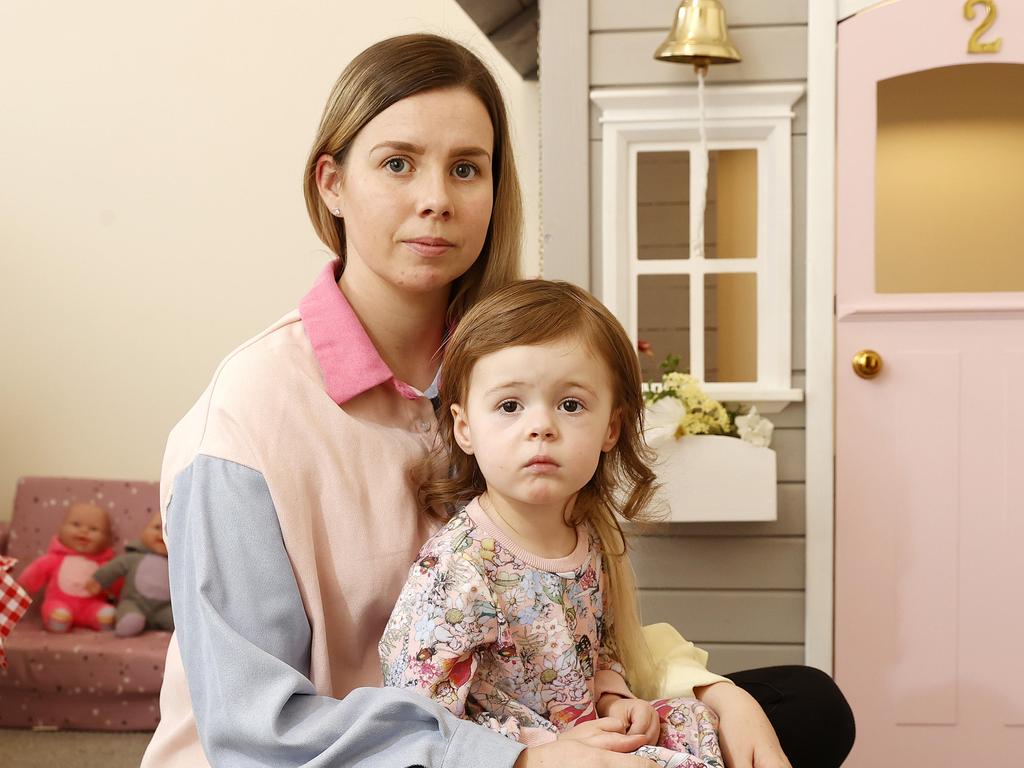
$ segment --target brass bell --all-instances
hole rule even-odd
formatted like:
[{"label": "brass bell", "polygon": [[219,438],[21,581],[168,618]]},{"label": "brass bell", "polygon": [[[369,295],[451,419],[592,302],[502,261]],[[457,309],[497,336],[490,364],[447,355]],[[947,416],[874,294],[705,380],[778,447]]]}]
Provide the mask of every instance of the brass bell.
[{"label": "brass bell", "polygon": [[671,31],[654,55],[656,59],[670,62],[693,63],[696,70],[706,70],[710,64],[741,62],[739,53],[729,40],[725,12],[719,0],[682,0],[679,4]]}]

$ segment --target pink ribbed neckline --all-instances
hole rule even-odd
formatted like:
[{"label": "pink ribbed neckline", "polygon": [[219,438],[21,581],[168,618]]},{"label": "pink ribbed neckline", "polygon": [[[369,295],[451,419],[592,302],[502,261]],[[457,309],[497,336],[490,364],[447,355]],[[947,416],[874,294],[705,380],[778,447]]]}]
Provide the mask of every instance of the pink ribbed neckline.
[{"label": "pink ribbed neckline", "polygon": [[574,551],[565,557],[552,559],[542,557],[530,552],[514,541],[493,521],[479,503],[479,496],[466,505],[466,511],[471,520],[490,535],[504,548],[518,559],[530,566],[553,573],[563,573],[574,572],[582,566],[586,558],[589,548],[588,535],[584,526],[576,526],[577,542]]}]

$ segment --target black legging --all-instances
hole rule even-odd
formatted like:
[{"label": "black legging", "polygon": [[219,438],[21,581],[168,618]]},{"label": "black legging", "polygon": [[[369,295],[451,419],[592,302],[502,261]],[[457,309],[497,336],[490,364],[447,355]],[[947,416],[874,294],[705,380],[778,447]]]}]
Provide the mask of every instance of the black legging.
[{"label": "black legging", "polygon": [[802,666],[777,666],[733,673],[726,676],[753,696],[765,711],[778,736],[784,751],[794,768],[839,768],[854,743],[855,729],[853,714],[844,696],[829,675],[815,668]]}]

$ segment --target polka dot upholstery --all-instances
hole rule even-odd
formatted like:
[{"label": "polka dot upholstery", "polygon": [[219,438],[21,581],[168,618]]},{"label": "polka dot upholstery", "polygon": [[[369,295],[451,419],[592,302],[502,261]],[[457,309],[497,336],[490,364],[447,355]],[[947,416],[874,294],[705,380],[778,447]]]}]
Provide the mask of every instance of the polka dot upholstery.
[{"label": "polka dot upholstery", "polygon": [[[170,632],[147,631],[136,637],[118,638],[111,633],[78,628],[63,636],[44,631],[38,609],[41,597],[37,595],[33,607],[6,640],[9,669],[0,673],[0,727],[30,727],[49,726],[64,729],[112,731],[154,729],[159,719],[158,697]],[[96,503],[107,510],[113,524],[115,553],[122,554],[125,540],[137,539],[152,513],[158,509],[158,483],[129,481],[28,477],[19,479],[5,554],[19,559],[15,575],[46,550],[68,506],[78,502]]]}]

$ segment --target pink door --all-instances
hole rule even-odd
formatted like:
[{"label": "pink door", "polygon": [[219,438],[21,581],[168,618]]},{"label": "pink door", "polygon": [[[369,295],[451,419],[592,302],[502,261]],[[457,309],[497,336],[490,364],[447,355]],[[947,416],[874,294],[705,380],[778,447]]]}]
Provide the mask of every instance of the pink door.
[{"label": "pink door", "polygon": [[[856,768],[899,766],[1024,766],[1024,0],[995,0],[995,23],[975,34],[988,15],[986,3],[974,3],[975,19],[966,19],[963,0],[904,0],[881,5],[840,23],[838,61],[835,677],[855,709],[858,741],[846,765]],[[873,378],[861,378],[850,362],[864,350],[877,351],[882,370]],[[967,53],[972,35],[979,46],[1001,39],[998,52]]]}]

